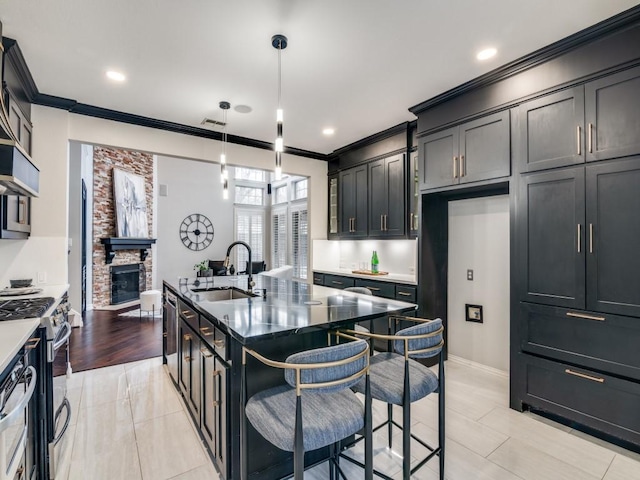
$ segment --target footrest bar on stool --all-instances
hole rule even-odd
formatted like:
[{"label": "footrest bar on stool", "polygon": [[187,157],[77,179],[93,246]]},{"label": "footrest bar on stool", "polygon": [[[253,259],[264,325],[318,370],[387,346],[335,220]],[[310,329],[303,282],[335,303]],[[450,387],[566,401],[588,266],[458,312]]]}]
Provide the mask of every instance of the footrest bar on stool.
[{"label": "footrest bar on stool", "polygon": [[[361,462],[357,460],[343,454],[339,454],[340,457],[364,469],[365,465]],[[385,480],[395,480],[391,477],[385,474],[374,469],[373,474]]]},{"label": "footrest bar on stool", "polygon": [[439,454],[441,450],[440,448],[436,448],[438,449],[433,450],[430,454],[421,461],[413,468],[411,470],[411,474],[413,474],[425,464],[435,456]]}]

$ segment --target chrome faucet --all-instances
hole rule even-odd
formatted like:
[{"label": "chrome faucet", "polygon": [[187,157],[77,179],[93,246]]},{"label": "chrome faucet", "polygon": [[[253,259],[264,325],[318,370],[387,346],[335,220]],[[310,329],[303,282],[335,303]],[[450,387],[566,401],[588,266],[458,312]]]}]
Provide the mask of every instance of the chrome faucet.
[{"label": "chrome faucet", "polygon": [[247,248],[248,254],[248,265],[247,269],[248,273],[248,289],[250,292],[255,284],[252,277],[252,251],[250,246],[246,243],[242,241],[235,241],[228,247],[223,265],[225,268],[229,268],[230,261],[229,256],[232,249],[235,245],[242,245]]}]

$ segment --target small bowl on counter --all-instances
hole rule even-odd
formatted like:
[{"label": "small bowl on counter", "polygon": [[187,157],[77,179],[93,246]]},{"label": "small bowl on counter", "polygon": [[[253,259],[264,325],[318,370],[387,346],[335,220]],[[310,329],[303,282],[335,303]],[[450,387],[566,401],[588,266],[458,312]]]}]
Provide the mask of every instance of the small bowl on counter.
[{"label": "small bowl on counter", "polygon": [[23,288],[30,287],[32,284],[32,279],[16,279],[14,280],[9,280],[11,289],[12,288]]}]

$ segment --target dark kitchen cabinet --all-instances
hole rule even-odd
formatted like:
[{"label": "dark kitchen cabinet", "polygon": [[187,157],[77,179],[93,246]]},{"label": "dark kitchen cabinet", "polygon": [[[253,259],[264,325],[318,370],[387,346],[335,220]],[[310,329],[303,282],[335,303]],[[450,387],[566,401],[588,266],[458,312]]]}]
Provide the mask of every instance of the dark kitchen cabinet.
[{"label": "dark kitchen cabinet", "polygon": [[201,402],[200,401],[200,359],[201,355],[200,350],[200,341],[194,331],[190,328],[181,316],[179,322],[179,387],[185,399],[187,406],[195,421],[199,423]]},{"label": "dark kitchen cabinet", "polygon": [[405,232],[405,154],[390,157],[368,163],[369,177],[368,199],[369,205],[369,236],[379,236],[383,237],[398,236],[404,236]]},{"label": "dark kitchen cabinet", "polygon": [[340,234],[341,238],[351,238],[366,237],[368,233],[367,217],[368,207],[368,172],[367,165],[362,165],[339,172],[339,200]]},{"label": "dark kitchen cabinet", "polygon": [[586,137],[587,146],[586,158],[587,162],[640,154],[640,66],[590,82],[585,85],[585,101]]},{"label": "dark kitchen cabinet", "polygon": [[227,470],[228,458],[228,443],[227,439],[228,431],[227,399],[228,387],[228,365],[208,345],[203,345],[201,352],[202,364],[202,380],[201,431],[220,472],[224,478],[228,478]]},{"label": "dark kitchen cabinet", "polygon": [[173,381],[177,384],[178,380],[178,326],[177,303],[177,299],[174,293],[170,291],[165,287],[163,297],[164,297],[163,320],[163,350],[164,362],[167,366],[168,371]]},{"label": "dark kitchen cabinet", "polygon": [[19,143],[29,156],[31,156],[32,148],[32,125],[27,114],[24,113],[20,107],[13,94],[8,90],[6,90],[5,97],[8,113],[9,123],[14,135]]},{"label": "dark kitchen cabinet", "polygon": [[520,300],[574,308],[585,308],[585,254],[583,238],[585,223],[584,167],[574,167],[558,171],[554,171],[523,175],[521,181],[518,228],[516,241],[520,244],[518,264],[521,277]]},{"label": "dark kitchen cabinet", "polygon": [[628,70],[561,91],[524,103],[517,108],[518,124],[516,137],[514,141],[514,151],[519,160],[522,171],[528,172],[577,164],[640,154],[640,68],[636,67]]},{"label": "dark kitchen cabinet", "polygon": [[374,296],[377,296],[391,299],[395,298],[395,285],[394,283],[371,280],[359,278],[355,278],[355,286],[368,288]]},{"label": "dark kitchen cabinet", "polygon": [[640,156],[627,159],[590,165],[586,166],[586,208],[585,239],[587,282],[587,309],[596,311],[640,317]]},{"label": "dark kitchen cabinet", "polygon": [[420,141],[420,190],[426,190],[510,176],[510,112],[505,110],[423,137]]},{"label": "dark kitchen cabinet", "polygon": [[518,126],[516,135],[514,139],[514,152],[521,162],[521,171],[526,172],[584,163],[585,159],[584,136],[584,86],[579,86],[555,93],[524,103],[517,108]]},{"label": "dark kitchen cabinet", "polygon": [[640,224],[640,157],[616,161],[525,175],[521,178],[521,184],[517,240],[520,244],[518,264],[521,277],[520,299],[528,302],[601,312],[640,317],[640,290],[639,286],[640,256],[637,252]]}]

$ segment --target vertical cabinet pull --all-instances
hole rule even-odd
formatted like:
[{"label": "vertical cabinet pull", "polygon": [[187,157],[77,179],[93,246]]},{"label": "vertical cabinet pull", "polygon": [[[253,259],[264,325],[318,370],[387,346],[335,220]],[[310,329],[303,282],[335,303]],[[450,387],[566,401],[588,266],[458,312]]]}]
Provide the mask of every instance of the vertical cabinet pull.
[{"label": "vertical cabinet pull", "polygon": [[411,230],[415,230],[414,225],[414,213],[410,213],[410,228]]},{"label": "vertical cabinet pull", "polygon": [[380,230],[383,231],[384,231],[384,215],[381,214],[380,217]]},{"label": "vertical cabinet pull", "polygon": [[593,153],[593,149],[592,136],[593,125],[594,124],[590,123],[588,125],[588,151],[589,153]]},{"label": "vertical cabinet pull", "polygon": [[578,224],[577,227],[577,252],[580,253],[581,253],[581,224]]},{"label": "vertical cabinet pull", "polygon": [[458,177],[457,160],[457,156],[454,156],[453,159],[453,178],[457,178]]},{"label": "vertical cabinet pull", "polygon": [[460,178],[461,178],[466,175],[466,168],[465,157],[466,156],[462,155],[460,157],[460,169],[459,167],[460,173]]},{"label": "vertical cabinet pull", "polygon": [[581,126],[579,125],[578,124],[577,129],[576,145],[577,147],[577,155],[581,155]]},{"label": "vertical cabinet pull", "polygon": [[26,224],[27,213],[27,209],[26,204],[27,203],[26,199],[20,198],[18,204],[19,208],[18,215],[18,223],[21,224]]},{"label": "vertical cabinet pull", "polygon": [[593,225],[591,222],[589,225],[589,253],[593,253]]}]

